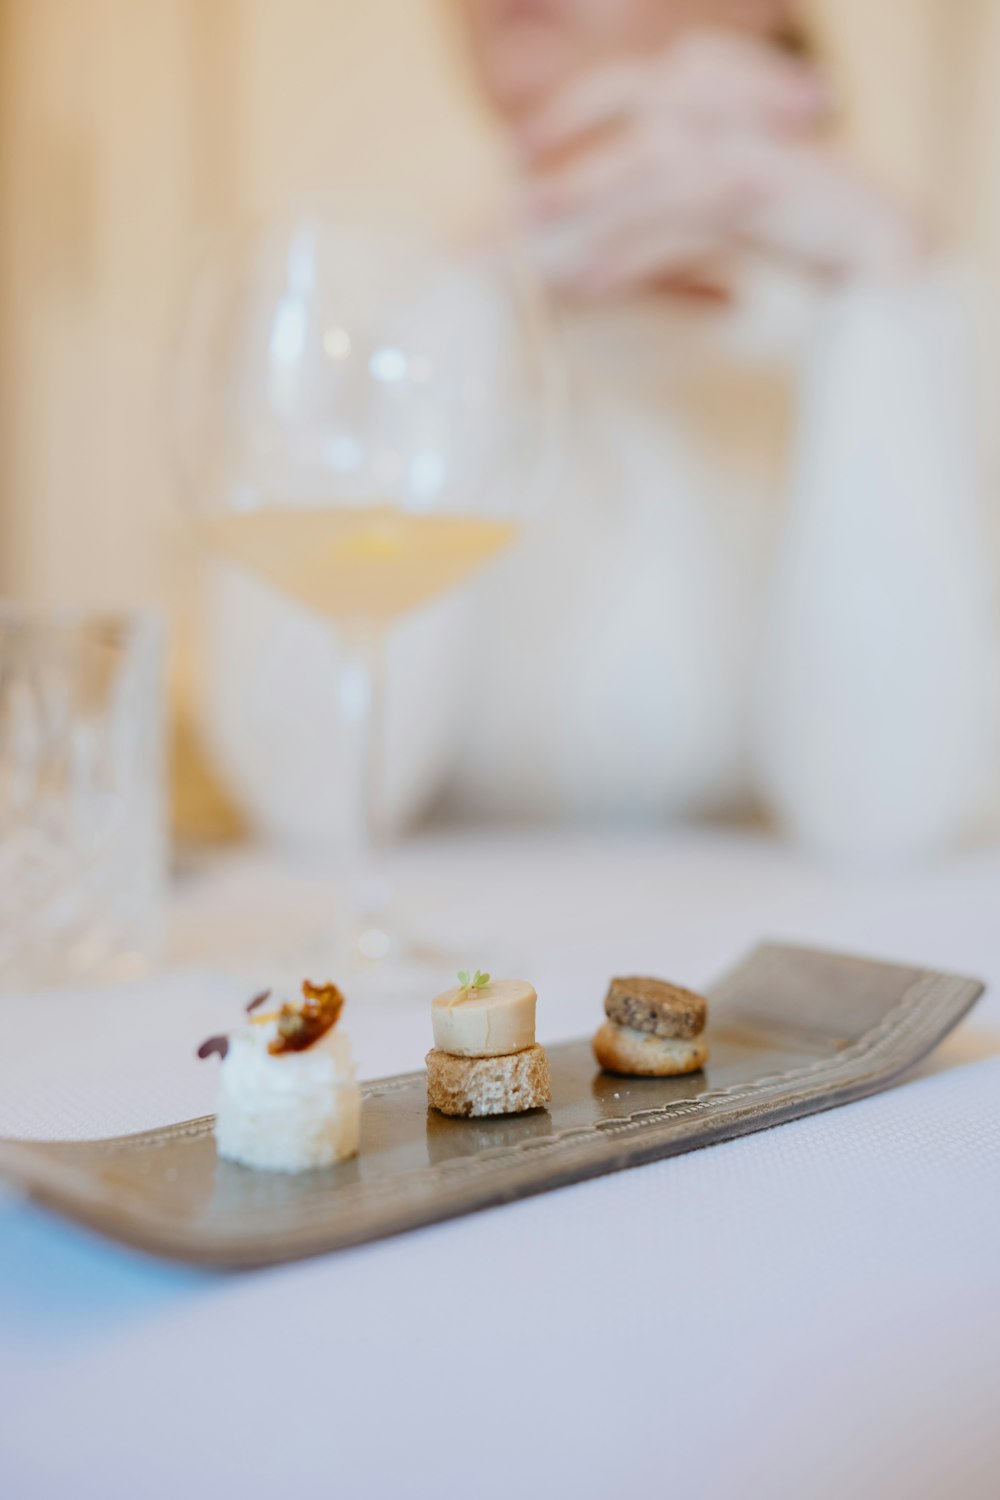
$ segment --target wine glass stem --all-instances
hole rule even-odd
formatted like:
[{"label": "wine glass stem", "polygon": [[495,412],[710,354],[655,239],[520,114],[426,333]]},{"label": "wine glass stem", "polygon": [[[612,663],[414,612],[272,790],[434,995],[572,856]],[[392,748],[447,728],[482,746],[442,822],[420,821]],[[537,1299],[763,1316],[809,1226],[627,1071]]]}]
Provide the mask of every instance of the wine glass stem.
[{"label": "wine glass stem", "polygon": [[386,867],[387,823],[384,775],[385,739],[385,628],[379,621],[360,619],[347,622],[341,631],[341,660],[339,704],[345,752],[345,870],[352,943],[368,958],[384,957],[392,941],[386,925],[390,891]]}]

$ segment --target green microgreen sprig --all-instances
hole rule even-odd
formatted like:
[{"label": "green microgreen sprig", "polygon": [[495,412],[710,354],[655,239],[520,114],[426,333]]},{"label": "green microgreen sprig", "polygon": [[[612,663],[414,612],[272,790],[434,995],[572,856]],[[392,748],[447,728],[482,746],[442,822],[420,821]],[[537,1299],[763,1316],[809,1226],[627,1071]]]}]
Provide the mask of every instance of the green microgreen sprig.
[{"label": "green microgreen sprig", "polygon": [[471,994],[485,990],[490,982],[490,974],[478,969],[471,976],[469,971],[459,971],[457,975],[460,984],[460,988],[452,1003],[457,1003],[468,998]]}]

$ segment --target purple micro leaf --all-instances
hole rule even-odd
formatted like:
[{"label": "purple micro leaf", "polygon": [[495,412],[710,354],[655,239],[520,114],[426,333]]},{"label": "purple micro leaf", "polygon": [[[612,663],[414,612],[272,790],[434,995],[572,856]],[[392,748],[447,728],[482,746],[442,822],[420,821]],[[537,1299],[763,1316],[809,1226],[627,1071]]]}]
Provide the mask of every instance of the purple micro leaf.
[{"label": "purple micro leaf", "polygon": [[197,1057],[204,1059],[217,1052],[221,1059],[225,1058],[229,1049],[229,1041],[228,1036],[223,1034],[210,1037],[198,1047]]}]

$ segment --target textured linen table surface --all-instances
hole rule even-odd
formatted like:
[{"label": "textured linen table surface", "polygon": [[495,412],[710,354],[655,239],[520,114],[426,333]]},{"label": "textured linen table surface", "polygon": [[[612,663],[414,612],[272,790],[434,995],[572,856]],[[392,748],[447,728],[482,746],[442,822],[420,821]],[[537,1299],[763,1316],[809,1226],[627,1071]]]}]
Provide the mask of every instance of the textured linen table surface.
[{"label": "textured linen table surface", "polygon": [[[332,1257],[228,1277],[161,1264],[99,1240],[12,1198],[0,1199],[0,1495],[7,1497],[346,1496],[754,1496],[995,1497],[1000,1481],[1000,853],[974,852],[917,875],[853,874],[818,868],[761,836],[679,832],[648,837],[443,835],[414,842],[398,859],[401,886],[419,892],[421,931],[456,944],[469,964],[517,969],[537,984],[541,1041],[584,1034],[594,1027],[608,975],[630,969],[706,984],[763,937],[798,941],[979,976],[990,988],[969,1019],[915,1078],[884,1095],[761,1134]],[[0,1135],[65,1137],[118,1133],[210,1111],[216,1065],[196,1063],[192,1048],[210,1031],[227,1028],[257,982],[302,972],[333,899],[321,871],[243,854],[181,877],[173,900],[171,962],[160,977],[130,986],[0,999]],[[428,1043],[427,993],[391,983],[348,1004],[349,1032],[364,1077],[418,1067]]]}]

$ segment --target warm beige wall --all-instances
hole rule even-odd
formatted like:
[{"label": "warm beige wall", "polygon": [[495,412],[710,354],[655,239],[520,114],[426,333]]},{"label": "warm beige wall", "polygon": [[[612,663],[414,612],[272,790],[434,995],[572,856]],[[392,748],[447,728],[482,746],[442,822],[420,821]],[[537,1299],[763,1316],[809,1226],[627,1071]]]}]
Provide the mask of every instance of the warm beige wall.
[{"label": "warm beige wall", "polygon": [[0,589],[36,599],[122,604],[170,598],[180,540],[165,455],[161,352],[175,312],[176,290],[194,244],[212,222],[268,212],[321,183],[330,186],[333,203],[350,213],[388,195],[407,216],[474,213],[488,180],[489,133],[457,84],[443,8],[431,0],[177,0],[2,0],[7,86],[0,94],[0,219],[5,227],[0,273],[0,387],[5,392],[0,466]]},{"label": "warm beige wall", "polygon": [[810,0],[809,7],[841,92],[846,136],[855,150],[890,182],[928,207],[943,231],[977,259],[1000,282],[1000,5],[997,0]]},{"label": "warm beige wall", "polygon": [[966,101],[961,111],[963,156],[971,163],[968,173],[953,174],[958,187],[956,223],[960,231],[977,249],[984,261],[1000,281],[1000,3],[996,0],[966,0],[978,18],[978,32],[968,37],[961,69],[956,69],[953,96]]},{"label": "warm beige wall", "polygon": [[267,211],[320,185],[331,185],[333,206],[364,213],[389,201],[404,220],[472,220],[490,196],[489,175],[495,163],[491,130],[464,75],[457,39],[448,22],[448,0],[294,0],[280,5],[271,0],[245,0],[242,12],[245,59],[241,142],[245,201],[253,212]]},{"label": "warm beige wall", "polygon": [[155,414],[150,398],[164,319],[175,224],[190,218],[191,176],[188,108],[179,109],[189,18],[187,6],[132,0],[8,0],[8,88],[3,97],[5,270],[2,352],[7,409],[0,481],[3,507],[15,519],[3,560],[3,583],[11,590],[47,599],[73,597],[93,603],[111,591],[124,601],[140,598],[158,586],[155,546],[149,542],[162,512],[162,486],[149,461]]},{"label": "warm beige wall", "polygon": [[[166,474],[159,377],[174,288],[193,239],[211,220],[270,210],[297,193],[325,183],[347,212],[388,197],[408,215],[474,219],[498,168],[490,133],[462,80],[442,0],[0,0],[0,226],[0,588],[37,597],[117,602],[168,598],[179,530]],[[886,176],[937,205],[1000,272],[1000,0],[814,0],[813,6],[859,147]]]},{"label": "warm beige wall", "polygon": [[871,165],[905,190],[922,197],[929,189],[936,128],[940,127],[934,98],[938,80],[935,53],[936,20],[942,0],[812,0],[810,7],[840,93],[846,136]]}]

